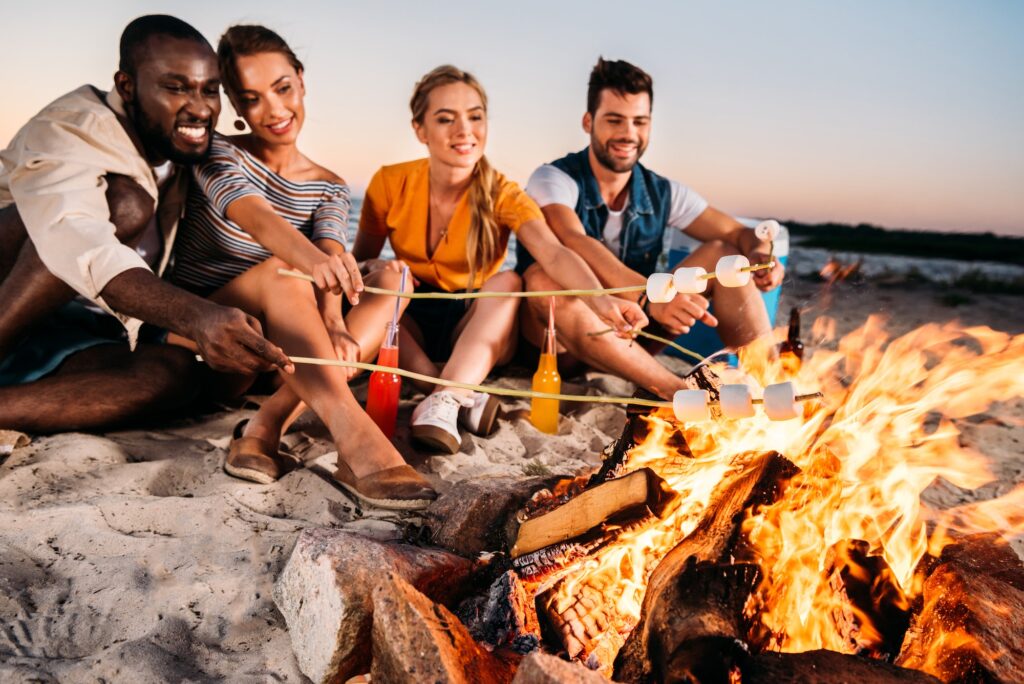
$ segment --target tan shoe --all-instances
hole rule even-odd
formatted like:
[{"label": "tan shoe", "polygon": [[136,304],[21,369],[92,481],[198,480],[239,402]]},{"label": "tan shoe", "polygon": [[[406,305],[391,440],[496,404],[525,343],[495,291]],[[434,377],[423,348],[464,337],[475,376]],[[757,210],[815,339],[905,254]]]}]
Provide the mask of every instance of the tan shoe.
[{"label": "tan shoe", "polygon": [[288,472],[297,468],[302,462],[288,451],[286,445],[280,444],[276,450],[267,442],[258,438],[242,436],[249,419],[241,421],[235,426],[225,462],[224,469],[228,474],[243,479],[263,484],[271,484]]},{"label": "tan shoe", "polygon": [[437,492],[433,489],[428,480],[410,466],[406,464],[385,469],[360,478],[356,477],[350,467],[339,458],[333,478],[344,488],[362,501],[370,505],[382,508],[400,510],[417,510],[425,508],[437,497]]}]

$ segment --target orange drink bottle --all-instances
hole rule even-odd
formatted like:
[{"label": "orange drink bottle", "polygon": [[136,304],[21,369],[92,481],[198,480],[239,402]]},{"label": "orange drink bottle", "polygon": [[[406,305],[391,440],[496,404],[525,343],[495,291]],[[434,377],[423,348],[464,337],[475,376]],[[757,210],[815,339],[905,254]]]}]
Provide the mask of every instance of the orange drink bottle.
[{"label": "orange drink bottle", "polygon": [[[532,379],[532,389],[539,392],[560,393],[561,389],[561,380],[557,367],[557,361],[553,320],[553,304],[550,310],[549,325],[545,335],[544,348],[541,353],[538,368]],[[530,421],[539,431],[550,434],[555,434],[558,430],[559,408],[559,400],[553,399],[533,398],[531,402]]]},{"label": "orange drink bottle", "polygon": [[[369,379],[366,406],[366,412],[387,437],[391,438],[394,434],[401,387],[401,377],[397,374],[380,371],[373,371]],[[382,346],[377,357],[377,364],[383,366],[398,367],[398,353],[397,338],[391,346]]]},{"label": "orange drink bottle", "polygon": [[779,345],[780,359],[784,372],[791,377],[796,376],[801,368],[804,352],[804,345],[800,338],[800,315],[798,307],[792,307],[790,315],[789,327],[787,339]]}]

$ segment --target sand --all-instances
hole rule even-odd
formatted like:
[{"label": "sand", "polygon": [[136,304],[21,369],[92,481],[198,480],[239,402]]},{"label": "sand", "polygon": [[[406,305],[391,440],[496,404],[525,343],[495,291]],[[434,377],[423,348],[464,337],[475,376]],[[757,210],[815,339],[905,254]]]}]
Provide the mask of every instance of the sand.
[{"label": "sand", "polygon": [[[230,428],[252,410],[239,408],[161,426],[96,435],[64,434],[35,438],[26,446],[0,448],[0,682],[306,681],[297,668],[283,620],[271,600],[271,587],[300,530],[308,526],[334,526],[384,539],[401,537],[417,518],[359,508],[329,481],[333,449],[317,420],[306,415],[287,439],[308,464],[272,486],[253,485],[227,476],[221,469]],[[405,427],[395,437],[404,455],[445,490],[466,479],[494,475],[575,474],[597,465],[600,451],[621,432],[625,411],[612,405],[567,406],[558,436],[541,435],[525,419],[527,401],[503,400],[504,417],[496,434],[486,439],[467,436],[459,454],[449,457],[423,455],[411,447]],[[890,329],[903,332],[930,321],[959,320],[1016,334],[1024,332],[1024,300],[1008,296],[974,297],[954,308],[945,292],[926,286],[841,285],[823,298],[818,284],[797,280],[787,283],[781,311],[795,304],[808,308],[807,320],[824,311],[835,317],[840,335],[861,325],[869,314],[882,311],[891,316]],[[925,498],[941,506],[995,496],[1024,481],[1024,402],[1018,400],[993,407],[981,415],[958,422],[964,440],[987,455],[999,479],[972,493],[936,484]],[[565,392],[630,393],[630,384],[597,372],[564,382]],[[499,380],[499,385],[527,387],[529,374],[521,368],[517,375]],[[398,422],[406,425],[413,403],[405,400]]]}]

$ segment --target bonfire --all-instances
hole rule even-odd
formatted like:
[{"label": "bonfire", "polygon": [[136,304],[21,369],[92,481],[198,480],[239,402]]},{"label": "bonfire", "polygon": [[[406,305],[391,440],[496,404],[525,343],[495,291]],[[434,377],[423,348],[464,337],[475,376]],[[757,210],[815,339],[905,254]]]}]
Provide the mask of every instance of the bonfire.
[{"label": "bonfire", "polygon": [[[802,418],[772,422],[760,410],[752,417],[679,423],[668,409],[631,414],[622,439],[608,451],[604,468],[590,477],[545,484],[483,517],[478,502],[442,505],[433,515],[434,541],[453,548],[458,515],[488,526],[478,551],[491,551],[450,575],[463,591],[436,591],[438,573],[406,572],[405,578],[454,610],[433,606],[444,622],[434,643],[439,654],[457,631],[466,645],[439,667],[486,674],[486,681],[510,681],[524,653],[546,651],[621,681],[827,681],[1024,681],[1024,628],[1016,626],[1024,606],[1024,567],[1005,541],[1024,532],[1024,486],[987,501],[941,510],[923,505],[921,495],[931,485],[975,489],[994,479],[984,456],[960,444],[954,421],[984,412],[991,404],[1024,396],[1024,339],[981,328],[929,324],[894,340],[886,334],[883,318],[872,317],[858,330],[835,342],[829,318],[816,320],[802,364],[781,359],[771,343],[742,350],[741,363],[753,387],[792,381],[799,392],[821,396],[804,404]],[[401,648],[378,632],[374,616],[373,667],[398,677]],[[278,602],[291,626],[302,611],[286,599]]]}]

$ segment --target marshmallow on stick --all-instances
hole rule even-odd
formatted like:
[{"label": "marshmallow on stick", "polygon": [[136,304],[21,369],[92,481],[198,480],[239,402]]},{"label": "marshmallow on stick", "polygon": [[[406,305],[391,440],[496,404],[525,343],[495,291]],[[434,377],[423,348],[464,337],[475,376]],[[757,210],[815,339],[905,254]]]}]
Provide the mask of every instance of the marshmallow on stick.
[{"label": "marshmallow on stick", "polygon": [[710,420],[709,395],[708,390],[696,389],[676,391],[673,397],[673,409],[676,419],[681,422],[692,422]]},{"label": "marshmallow on stick", "polygon": [[748,258],[742,255],[729,255],[721,258],[716,265],[715,276],[722,285],[728,287],[741,287],[746,285],[751,279],[751,274],[749,270],[750,264]]},{"label": "marshmallow on stick", "polygon": [[705,269],[701,267],[683,267],[676,270],[673,275],[673,283],[675,288],[678,293],[691,294],[698,294],[706,291],[708,283],[707,273]]},{"label": "marshmallow on stick", "polygon": [[745,418],[754,416],[753,400],[749,386],[742,384],[726,384],[721,386],[719,393],[720,397],[719,404],[723,416],[727,418]]},{"label": "marshmallow on stick", "polygon": [[666,303],[672,300],[675,296],[676,292],[676,288],[674,287],[672,274],[664,273],[655,273],[648,277],[646,292],[649,301],[653,303]]},{"label": "marshmallow on stick", "polygon": [[774,220],[766,220],[758,224],[754,229],[756,237],[760,240],[765,241],[774,241],[778,236],[781,230],[780,224]]},{"label": "marshmallow on stick", "polygon": [[795,388],[792,382],[784,382],[767,386],[764,390],[763,401],[764,410],[769,419],[776,421],[783,421],[803,416],[803,406],[797,399]]}]

